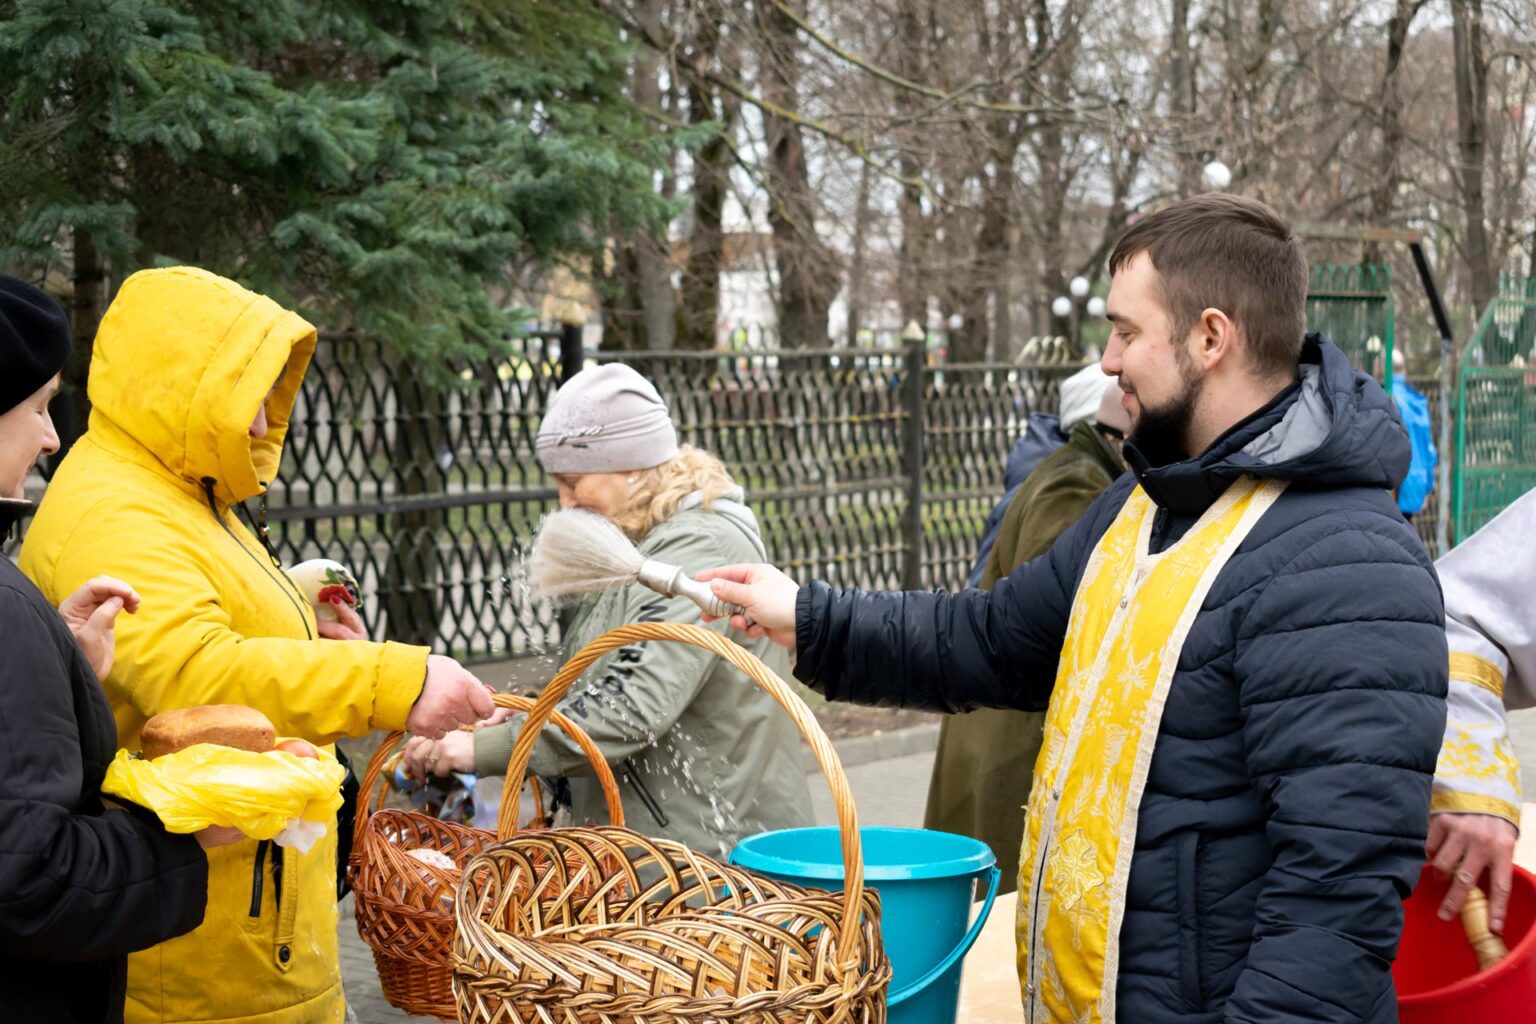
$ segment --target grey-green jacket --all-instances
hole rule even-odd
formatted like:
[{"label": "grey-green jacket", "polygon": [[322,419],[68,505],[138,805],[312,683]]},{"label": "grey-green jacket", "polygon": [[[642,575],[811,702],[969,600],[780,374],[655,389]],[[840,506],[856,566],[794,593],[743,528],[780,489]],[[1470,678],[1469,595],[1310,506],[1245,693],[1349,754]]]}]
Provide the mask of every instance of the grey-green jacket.
[{"label": "grey-green jacket", "polygon": [[[810,800],[798,733],[786,713],[748,678],[710,652],[678,642],[651,641],[620,649],[590,667],[559,708],[585,729],[606,755],[620,783],[627,825],[644,834],[674,839],[709,855],[724,855],[742,835],[812,824]],[[695,572],[720,565],[767,560],[754,515],[740,503],[717,498],[711,512],[701,508],[695,495],[671,518],[654,528],[638,547],[645,556]],[[563,645],[562,661],[611,628],[642,621],[700,623],[700,609],[687,599],[667,599],[639,585],[587,597],[581,604]],[[530,766],[535,775],[571,778],[574,821],[579,824],[607,823],[606,807],[586,759],[570,740],[555,729],[544,730]],[[476,771],[482,774],[503,775],[521,718],[476,733]],[[719,622],[705,627],[732,637],[786,680],[790,678],[787,652],[765,639],[748,641]]]}]

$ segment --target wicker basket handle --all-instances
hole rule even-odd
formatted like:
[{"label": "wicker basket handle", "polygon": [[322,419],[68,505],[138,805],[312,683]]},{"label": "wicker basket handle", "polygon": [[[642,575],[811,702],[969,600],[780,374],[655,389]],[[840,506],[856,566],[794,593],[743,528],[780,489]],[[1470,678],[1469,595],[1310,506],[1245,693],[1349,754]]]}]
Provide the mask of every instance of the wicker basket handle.
[{"label": "wicker basket handle", "polygon": [[538,699],[518,737],[510,759],[507,778],[508,787],[521,787],[540,730],[582,673],[605,654],[637,642],[661,640],[687,643],[715,653],[745,674],[788,712],[811,748],[831,791],[841,831],[845,885],[839,947],[852,963],[857,963],[861,946],[860,920],[864,886],[861,842],[857,814],[847,778],[835,750],[808,708],[773,671],[747,650],[715,632],[690,624],[662,623],[639,623],[612,629],[585,646],[563,666]]},{"label": "wicker basket handle", "polygon": [[[369,762],[360,785],[360,797],[354,824],[354,851],[361,852],[363,835],[369,818],[382,798],[384,787],[380,785],[386,770],[399,755],[393,748],[407,735],[402,731],[390,733],[376,750]],[[587,756],[602,788],[608,809],[616,824],[623,824],[623,809],[618,785],[607,762],[595,744],[582,729],[562,714],[554,712],[553,723],[572,738]],[[507,839],[516,828],[517,793],[521,790],[520,786],[505,792],[498,815],[497,834],[499,839]],[[492,695],[495,705],[527,713],[535,707],[535,700],[519,695],[497,693]]]},{"label": "wicker basket handle", "polygon": [[[625,822],[620,790],[605,755],[585,731],[560,712],[554,711],[550,717],[555,725],[574,741],[586,757],[594,772],[602,791],[609,816],[615,824],[622,826]],[[517,773],[518,781],[516,785],[512,784],[512,765],[516,763],[515,755],[510,759],[498,816],[497,839],[508,840],[516,830],[517,795],[521,790],[526,761]],[[537,702],[532,698],[501,694],[496,694],[496,704],[530,714],[537,709]]]}]

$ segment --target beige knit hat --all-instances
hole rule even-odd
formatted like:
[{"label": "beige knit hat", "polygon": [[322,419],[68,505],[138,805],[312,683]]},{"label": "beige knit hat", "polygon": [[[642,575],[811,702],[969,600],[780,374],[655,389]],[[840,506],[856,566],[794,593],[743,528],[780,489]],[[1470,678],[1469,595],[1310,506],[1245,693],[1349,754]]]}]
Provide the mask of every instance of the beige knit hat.
[{"label": "beige knit hat", "polygon": [[579,371],[557,391],[544,415],[534,447],[543,469],[552,474],[614,473],[651,468],[673,459],[678,453],[676,432],[665,403],[654,386],[634,369],[619,363],[605,363]]}]

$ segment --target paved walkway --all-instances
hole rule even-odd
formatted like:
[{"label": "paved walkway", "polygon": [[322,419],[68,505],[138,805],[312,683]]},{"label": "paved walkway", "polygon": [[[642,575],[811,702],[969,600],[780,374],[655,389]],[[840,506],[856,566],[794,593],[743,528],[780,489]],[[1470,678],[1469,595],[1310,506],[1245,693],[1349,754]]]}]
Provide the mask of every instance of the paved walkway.
[{"label": "paved walkway", "polygon": [[[871,761],[847,770],[863,824],[914,827],[921,824],[933,754],[929,751]],[[380,993],[371,954],[361,943],[351,916],[351,897],[343,903],[340,934],[342,967],[350,1004],[348,1020],[363,1024],[389,1024],[430,1019],[406,1015],[385,1002]],[[1522,760],[1526,796],[1536,795],[1536,710],[1513,713],[1511,719],[1516,751]],[[823,824],[835,824],[831,798],[818,773],[810,778],[816,821]]]}]

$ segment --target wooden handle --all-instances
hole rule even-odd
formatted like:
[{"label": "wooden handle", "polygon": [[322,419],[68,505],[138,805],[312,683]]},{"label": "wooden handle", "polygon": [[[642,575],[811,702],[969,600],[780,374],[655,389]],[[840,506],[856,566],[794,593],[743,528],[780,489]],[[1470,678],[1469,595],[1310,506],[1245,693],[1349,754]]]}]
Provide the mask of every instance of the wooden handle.
[{"label": "wooden handle", "polygon": [[[386,769],[391,769],[403,751],[393,750],[405,737],[405,732],[392,732],[381,743],[370,760],[360,785],[360,797],[354,824],[353,860],[360,858],[363,836],[368,819],[377,807],[385,788],[379,784],[381,780],[387,781]],[[556,712],[551,716],[555,725],[572,738],[587,756],[602,789],[609,813],[615,824],[623,825],[623,809],[618,785],[606,760],[587,734],[562,714]],[[517,796],[521,785],[510,789],[504,787],[502,803],[498,813],[497,834],[499,839],[508,838],[516,829]],[[533,699],[518,695],[497,693],[492,695],[495,705],[528,713],[536,705]]]},{"label": "wooden handle", "polygon": [[1476,956],[1480,971],[1486,971],[1500,961],[1508,952],[1506,945],[1489,927],[1487,896],[1475,885],[1470,891],[1461,912],[1461,921],[1468,941]]},{"label": "wooden handle", "polygon": [[507,779],[508,787],[520,787],[539,733],[561,699],[586,669],[607,653],[637,642],[661,640],[688,643],[712,652],[742,671],[787,711],[809,744],[830,788],[841,830],[845,884],[839,949],[851,965],[857,966],[862,946],[860,924],[864,885],[861,843],[857,814],[848,781],[835,750],[807,707],[782,680],[751,653],[717,633],[695,625],[668,623],[640,623],[617,628],[600,636],[572,657],[546,687],[528,717],[511,755]]}]

